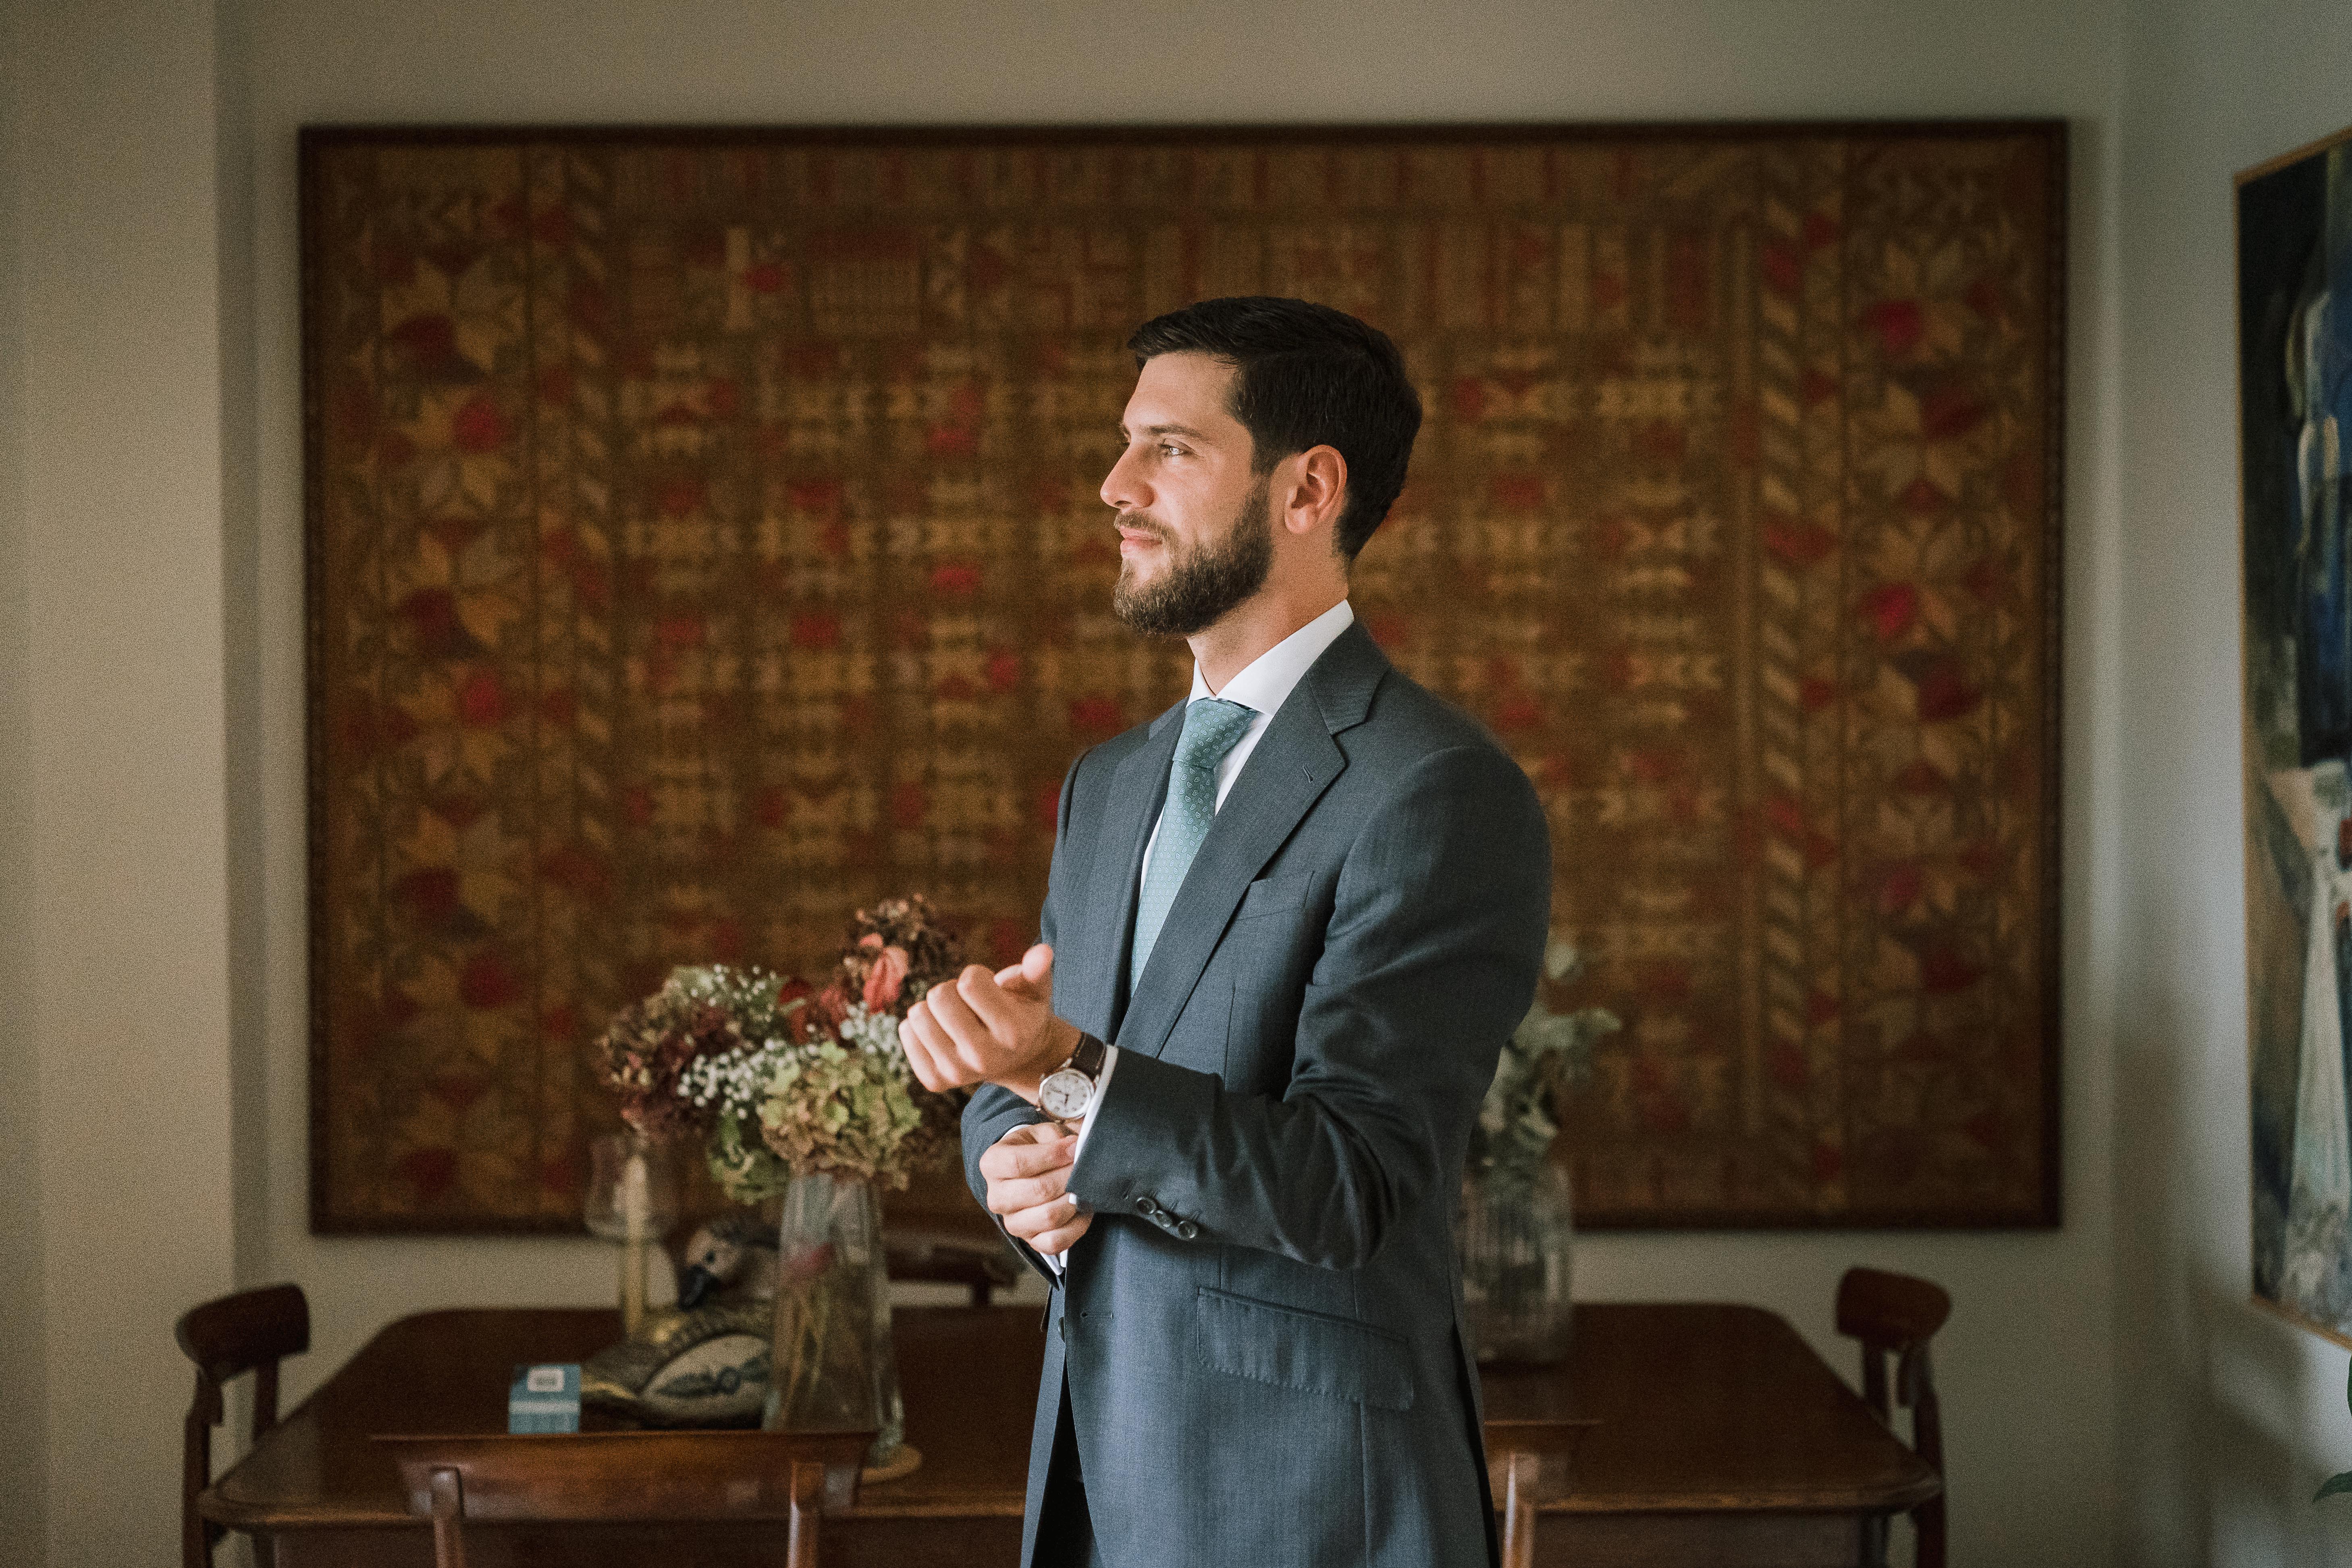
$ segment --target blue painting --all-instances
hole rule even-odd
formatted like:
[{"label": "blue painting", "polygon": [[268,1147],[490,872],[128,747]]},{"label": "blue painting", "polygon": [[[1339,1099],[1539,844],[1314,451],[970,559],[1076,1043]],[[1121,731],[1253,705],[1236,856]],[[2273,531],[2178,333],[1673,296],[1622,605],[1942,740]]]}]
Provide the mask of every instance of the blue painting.
[{"label": "blue painting", "polygon": [[2352,445],[2352,145],[2341,137],[2242,174],[2237,190],[2242,487],[2247,874],[2254,1294],[2332,1337],[2352,1338],[2352,540],[2347,538]]}]

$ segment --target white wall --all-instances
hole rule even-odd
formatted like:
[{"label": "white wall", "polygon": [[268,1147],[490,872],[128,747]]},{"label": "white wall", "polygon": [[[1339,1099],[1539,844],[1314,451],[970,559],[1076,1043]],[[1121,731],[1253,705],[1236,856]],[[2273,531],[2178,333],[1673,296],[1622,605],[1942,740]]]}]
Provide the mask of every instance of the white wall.
[{"label": "white wall", "polygon": [[2322,1477],[2352,1466],[2346,1352],[2251,1307],[2251,1209],[2240,760],[2239,539],[2232,174],[2335,131],[2352,119],[2352,15],[2338,0],[2151,0],[2132,11],[2127,37],[2123,174],[2124,563],[2121,930],[2117,1033],[2117,1315],[2120,1465],[2132,1480],[2121,1535],[2129,1561],[2165,1564],[2336,1563],[2352,1555],[2352,1506],[2309,1504]]},{"label": "white wall", "polygon": [[[294,1374],[304,1388],[391,1317],[448,1301],[595,1300],[609,1291],[607,1255],[591,1243],[325,1239],[306,1233],[300,467],[293,132],[304,121],[1393,121],[2065,115],[2075,124],[2066,635],[2066,1227],[2052,1234],[1588,1237],[1579,1264],[1588,1295],[1753,1300],[1780,1309],[1843,1365],[1828,1318],[1836,1274],[1859,1260],[1934,1275],[1959,1299],[1941,1357],[1960,1561],[2068,1565],[2105,1557],[2113,1529],[2112,1033],[2119,816],[2116,112],[2120,0],[1688,0],[1283,5],[1189,0],[1157,8],[1044,0],[990,7],[929,0],[790,6],[659,0],[595,4],[221,0],[222,44],[166,0],[48,0],[50,40],[28,56],[26,199],[44,241],[27,261],[26,451],[35,878],[26,912],[45,932],[31,956],[50,1279],[45,1366],[58,1404],[105,1369],[139,1426],[101,1510],[82,1479],[89,1420],[55,1413],[49,1436],[52,1563],[164,1562],[169,1419],[184,1395],[164,1337],[172,1312],[228,1279],[297,1278],[313,1296],[317,1351]],[[127,1194],[119,1226],[143,1277],[105,1276],[103,1300],[67,1289],[59,1249],[76,1250],[94,1208]],[[129,1130],[92,1125],[89,1072],[141,1089]],[[266,1171],[251,1163],[255,1107],[266,1124]],[[13,579],[0,531],[0,616]]]},{"label": "white wall", "polygon": [[31,1058],[35,1150],[40,1222],[36,1256],[47,1419],[13,1403],[9,1427],[33,1426],[28,1463],[46,1473],[46,1556],[57,1563],[164,1562],[176,1535],[177,1418],[189,1378],[169,1332],[179,1310],[231,1284],[233,1223],[226,846],[220,181],[212,6],[123,0],[120,4],[24,7],[12,125],[21,292],[9,416],[16,464],[11,693],[21,722],[9,735],[26,854],[9,901],[26,969],[10,989],[11,1058]]}]

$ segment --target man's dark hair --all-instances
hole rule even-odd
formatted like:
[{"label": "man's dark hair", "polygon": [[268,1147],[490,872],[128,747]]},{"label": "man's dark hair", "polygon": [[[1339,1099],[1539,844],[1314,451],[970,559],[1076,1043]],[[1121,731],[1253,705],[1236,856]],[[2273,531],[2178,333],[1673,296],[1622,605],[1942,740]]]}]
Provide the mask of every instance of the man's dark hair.
[{"label": "man's dark hair", "polygon": [[1253,438],[1253,472],[1265,474],[1284,458],[1321,444],[1336,447],[1347,465],[1345,504],[1334,530],[1335,547],[1351,562],[1390,510],[1403,483],[1423,409],[1396,345],[1386,334],[1344,311],[1306,300],[1269,297],[1234,297],[1200,301],[1147,321],[1128,342],[1139,365],[1171,353],[1202,353],[1237,367],[1228,409]]}]

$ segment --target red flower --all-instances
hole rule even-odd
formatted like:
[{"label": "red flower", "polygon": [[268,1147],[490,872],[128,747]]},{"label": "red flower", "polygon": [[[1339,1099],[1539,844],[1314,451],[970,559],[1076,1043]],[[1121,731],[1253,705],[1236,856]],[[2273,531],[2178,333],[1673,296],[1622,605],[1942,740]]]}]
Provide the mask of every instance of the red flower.
[{"label": "red flower", "polygon": [[885,947],[866,976],[862,1000],[869,1010],[877,1013],[887,1011],[895,1005],[908,970],[908,956],[905,950],[895,945]]}]

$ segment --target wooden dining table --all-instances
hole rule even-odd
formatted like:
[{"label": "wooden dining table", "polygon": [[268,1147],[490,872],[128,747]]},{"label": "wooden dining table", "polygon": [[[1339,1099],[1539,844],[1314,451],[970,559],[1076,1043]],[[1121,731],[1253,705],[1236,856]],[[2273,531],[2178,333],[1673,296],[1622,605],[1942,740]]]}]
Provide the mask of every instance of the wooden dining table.
[{"label": "wooden dining table", "polygon": [[[1937,1491],[1940,1479],[1874,1417],[1783,1318],[1751,1305],[1585,1302],[1576,1309],[1570,1353],[1562,1364],[1483,1372],[1487,1416],[1591,1421],[1572,1466],[1538,1504],[1538,1562],[1591,1568],[1686,1563],[1820,1568],[1858,1562],[1863,1521],[1911,1508]],[[509,1373],[519,1363],[582,1361],[619,1336],[612,1310],[508,1309],[430,1311],[390,1323],[200,1497],[205,1516],[272,1541],[278,1567],[432,1563],[426,1521],[411,1514],[382,1435],[503,1433]],[[1015,1564],[1043,1341],[1034,1307],[900,1309],[894,1331],[908,1438],[924,1458],[910,1476],[864,1487],[853,1505],[824,1519],[822,1560],[841,1568]],[[474,1568],[503,1563],[735,1568],[782,1560],[774,1528],[650,1522],[482,1529],[469,1543]]]}]

